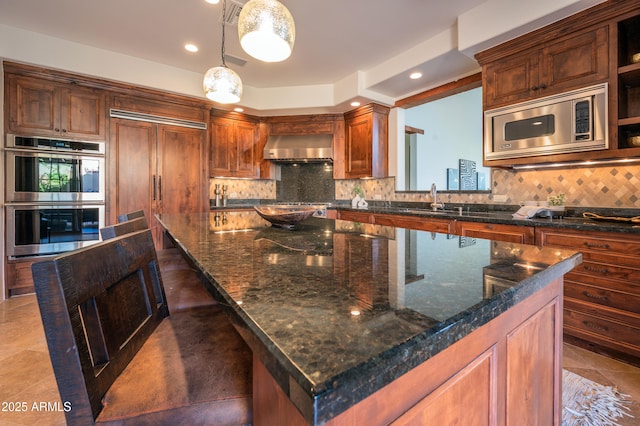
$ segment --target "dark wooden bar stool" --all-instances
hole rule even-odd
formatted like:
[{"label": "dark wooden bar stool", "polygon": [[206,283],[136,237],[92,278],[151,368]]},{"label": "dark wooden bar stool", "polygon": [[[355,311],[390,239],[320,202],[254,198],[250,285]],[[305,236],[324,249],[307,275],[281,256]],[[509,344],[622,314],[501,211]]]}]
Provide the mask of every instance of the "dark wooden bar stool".
[{"label": "dark wooden bar stool", "polygon": [[62,402],[71,405],[65,414],[68,425],[87,425],[95,423],[144,425],[205,424],[250,424],[252,420],[252,354],[219,305],[204,306],[169,314],[162,278],[150,229],[118,237],[32,265],[35,287],[50,355]]},{"label": "dark wooden bar stool", "polygon": [[[176,247],[170,247],[157,250],[157,254],[161,270],[165,272],[173,270],[177,270],[192,269],[191,265],[189,264]],[[148,228],[148,223],[143,210],[134,211],[116,216],[119,223],[123,223],[140,218],[144,219],[145,228]]]},{"label": "dark wooden bar stool", "polygon": [[[199,306],[204,306],[217,303],[213,296],[208,292],[201,281],[197,271],[187,262],[177,248],[159,250],[157,254],[159,267],[163,275],[168,303],[170,312],[175,312]],[[120,223],[100,229],[102,239],[106,240],[149,228],[143,211],[139,211],[117,217]]]}]

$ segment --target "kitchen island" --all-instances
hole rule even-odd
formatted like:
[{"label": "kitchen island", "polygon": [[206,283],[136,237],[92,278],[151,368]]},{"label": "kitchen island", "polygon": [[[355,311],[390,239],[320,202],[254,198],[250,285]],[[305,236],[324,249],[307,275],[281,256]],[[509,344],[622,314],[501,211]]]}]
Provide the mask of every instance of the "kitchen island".
[{"label": "kitchen island", "polygon": [[576,252],[336,220],[311,218],[292,231],[272,227],[252,211],[164,216],[159,218],[169,237],[197,267],[213,295],[225,305],[238,330],[254,352],[254,424],[380,424],[416,422],[423,424],[468,423],[517,424],[559,424],[561,405],[562,277],[582,260]]}]

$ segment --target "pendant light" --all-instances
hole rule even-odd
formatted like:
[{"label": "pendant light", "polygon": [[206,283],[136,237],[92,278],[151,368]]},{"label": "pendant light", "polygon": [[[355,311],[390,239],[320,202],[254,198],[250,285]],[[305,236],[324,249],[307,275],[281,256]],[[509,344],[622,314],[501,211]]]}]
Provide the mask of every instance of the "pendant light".
[{"label": "pendant light", "polygon": [[243,6],[238,18],[238,33],[242,48],[251,56],[265,62],[277,62],[287,59],[292,51],[295,39],[295,27],[292,15],[286,7],[277,0],[250,0]]},{"label": "pendant light", "polygon": [[223,0],[222,29],[221,57],[223,65],[211,68],[205,73],[203,81],[203,87],[206,97],[211,100],[219,103],[226,104],[235,103],[239,102],[242,94],[242,82],[238,74],[226,66],[224,57],[225,53],[225,29],[226,7],[226,0]]}]

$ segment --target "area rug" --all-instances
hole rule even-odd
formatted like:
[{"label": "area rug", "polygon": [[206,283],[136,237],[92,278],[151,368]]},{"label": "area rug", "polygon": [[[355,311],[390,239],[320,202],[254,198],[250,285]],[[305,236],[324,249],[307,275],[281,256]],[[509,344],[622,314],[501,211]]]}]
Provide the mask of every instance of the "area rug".
[{"label": "area rug", "polygon": [[563,370],[563,390],[562,395],[563,403],[562,426],[615,426],[619,424],[615,421],[623,416],[633,417],[629,412],[630,396],[621,393],[614,387],[599,384],[567,370]]}]

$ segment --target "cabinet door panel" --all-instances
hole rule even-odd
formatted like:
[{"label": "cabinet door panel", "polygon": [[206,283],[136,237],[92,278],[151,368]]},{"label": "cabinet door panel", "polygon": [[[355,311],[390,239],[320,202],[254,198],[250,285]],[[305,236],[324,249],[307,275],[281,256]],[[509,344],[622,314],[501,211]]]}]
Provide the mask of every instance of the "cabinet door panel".
[{"label": "cabinet door panel", "polygon": [[211,176],[229,176],[233,168],[233,163],[235,159],[233,152],[233,121],[226,119],[216,119],[211,121],[211,133],[210,164],[210,172]]},{"label": "cabinet door panel", "polygon": [[206,132],[201,130],[167,126],[160,126],[158,131],[159,145],[158,161],[159,189],[160,211],[164,214],[198,212],[205,211],[205,199],[208,195],[208,185],[205,181],[206,168],[204,164],[205,158]]},{"label": "cabinet door panel", "polygon": [[346,169],[347,177],[351,178],[362,177],[366,177],[371,174],[372,162],[371,156],[372,130],[371,117],[361,117],[346,124],[348,134],[346,140]]},{"label": "cabinet door panel", "polygon": [[15,132],[30,132],[37,135],[50,134],[54,132],[57,126],[55,112],[58,101],[55,87],[49,84],[31,79],[9,77],[9,91],[11,102],[9,102],[9,130]]},{"label": "cabinet door panel", "polygon": [[235,152],[236,160],[236,177],[257,177],[256,172],[257,172],[256,161],[255,148],[257,137],[258,128],[256,124],[247,122],[239,121],[235,123],[235,134],[236,148]]},{"label": "cabinet door panel", "polygon": [[[495,352],[492,348],[485,353],[442,385],[435,391],[419,402],[396,420],[392,425],[439,425],[452,424],[481,426],[496,424],[497,400],[494,389],[497,387],[495,369]],[[473,392],[468,391],[473,388]]]},{"label": "cabinet door panel", "polygon": [[[533,315],[507,336],[507,417],[506,425],[553,425],[562,414],[555,411],[555,407],[559,406],[554,399],[562,397],[551,392],[539,392],[544,389],[559,389],[554,381],[559,379],[555,373],[560,370],[556,354],[560,353],[560,347],[561,343],[559,337],[561,327],[560,308],[559,301],[555,300]],[[528,377],[527,381],[521,378]]]},{"label": "cabinet door panel", "polygon": [[156,212],[153,206],[155,192],[154,183],[155,176],[156,134],[156,124],[130,120],[112,119],[110,126],[111,130],[110,157],[116,165],[115,182],[111,189],[116,192],[115,203],[110,195],[112,213],[110,222],[114,222],[117,215],[139,210],[144,210],[148,223]]},{"label": "cabinet door panel", "polygon": [[486,109],[505,104],[526,100],[532,95],[534,90],[538,85],[538,55],[527,52],[527,54],[516,55],[507,59],[491,63],[484,67],[483,72],[485,81],[483,89]]},{"label": "cabinet door panel", "polygon": [[560,90],[579,87],[586,84],[592,84],[608,77],[608,28],[604,27],[548,46],[542,49],[541,70],[541,82],[552,88],[554,93]]},{"label": "cabinet door panel", "polygon": [[63,90],[61,97],[61,131],[69,136],[76,137],[96,139],[103,139],[105,135],[106,110],[105,106],[106,97],[103,93],[89,89],[77,88],[70,90]]}]

